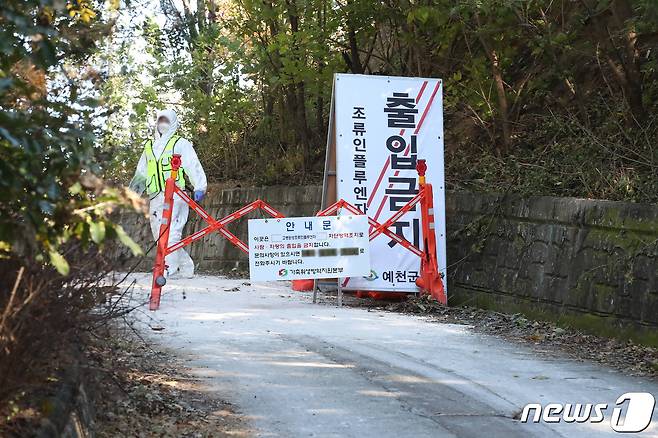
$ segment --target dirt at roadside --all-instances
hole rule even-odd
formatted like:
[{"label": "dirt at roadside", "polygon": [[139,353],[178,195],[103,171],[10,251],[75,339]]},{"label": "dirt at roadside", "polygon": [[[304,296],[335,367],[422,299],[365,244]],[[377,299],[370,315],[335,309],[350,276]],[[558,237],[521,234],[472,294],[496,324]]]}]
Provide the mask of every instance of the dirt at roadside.
[{"label": "dirt at roadside", "polygon": [[95,344],[89,349],[90,366],[95,368],[96,381],[95,408],[96,413],[95,432],[99,438],[124,436],[139,437],[252,437],[247,423],[234,406],[217,398],[216,394],[204,392],[201,380],[192,376],[182,360],[170,353],[145,342],[127,329],[117,330],[109,342],[104,340]]},{"label": "dirt at roadside", "polygon": [[[619,370],[628,375],[645,377],[658,380],[658,349],[626,341],[595,336],[572,329],[559,327],[553,323],[528,319],[520,314],[507,314],[465,306],[455,307],[445,307],[427,296],[419,297],[411,297],[403,301],[393,303],[369,298],[358,298],[350,294],[343,294],[343,304],[348,306],[427,316],[430,321],[437,322],[470,325],[476,332],[491,335],[532,346],[540,354],[563,353],[579,361],[592,361],[607,365]],[[320,294],[318,296],[318,303],[333,305],[337,303],[335,294]]]}]

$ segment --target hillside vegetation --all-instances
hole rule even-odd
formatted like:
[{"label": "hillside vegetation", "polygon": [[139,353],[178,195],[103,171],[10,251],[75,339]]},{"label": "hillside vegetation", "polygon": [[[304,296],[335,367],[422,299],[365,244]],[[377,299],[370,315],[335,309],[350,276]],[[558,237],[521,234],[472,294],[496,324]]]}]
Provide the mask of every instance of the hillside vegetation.
[{"label": "hillside vegetation", "polygon": [[[452,187],[534,194],[552,194],[655,202],[658,159],[656,135],[658,3],[652,0],[504,0],[424,0],[420,1],[326,0],[229,0],[183,1],[181,10],[170,0],[159,2],[166,21],[159,26],[136,8],[122,13],[135,16],[116,33],[105,96],[114,113],[104,143],[123,164],[111,170],[118,179],[128,178],[146,132],[145,122],[155,108],[179,102],[188,136],[194,141],[210,176],[216,181],[237,180],[260,184],[319,182],[323,166],[332,78],[335,72],[444,78],[447,179]],[[133,45],[137,37],[145,38],[149,62],[138,64]]]},{"label": "hillside vegetation", "polygon": [[109,256],[108,243],[119,241],[137,256],[154,248],[140,248],[111,216],[117,207],[145,213],[145,201],[126,189],[157,109],[175,106],[212,182],[225,184],[313,184],[321,181],[333,74],[342,72],[443,78],[447,181],[449,187],[530,195],[551,194],[646,202],[658,202],[658,0],[11,0],[1,0],[0,9],[0,435],[27,436],[26,428],[38,427],[51,409],[42,401],[90,338],[105,339],[104,325],[132,310],[120,307],[120,299],[131,287],[120,289],[107,277],[122,261]]}]

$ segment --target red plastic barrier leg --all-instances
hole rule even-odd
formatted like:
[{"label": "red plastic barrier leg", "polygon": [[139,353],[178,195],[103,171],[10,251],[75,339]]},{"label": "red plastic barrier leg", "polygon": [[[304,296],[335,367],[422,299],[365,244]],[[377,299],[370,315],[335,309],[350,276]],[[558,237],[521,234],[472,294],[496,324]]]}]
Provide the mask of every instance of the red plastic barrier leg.
[{"label": "red plastic barrier leg", "polygon": [[302,280],[293,280],[291,286],[294,291],[305,292],[312,291],[314,287],[314,280],[312,279],[304,279]]},{"label": "red plastic barrier leg", "polygon": [[173,197],[178,168],[180,167],[180,155],[174,154],[171,161],[172,165],[171,177],[166,180],[164,196],[165,200],[163,208],[155,262],[153,272],[152,288],[149,303],[149,310],[153,311],[158,309],[160,304],[161,289],[166,283],[166,279],[164,274],[166,268],[165,259],[167,252],[171,219],[173,211]]},{"label": "red plastic barrier leg", "polygon": [[416,283],[423,293],[428,293],[438,301],[445,305],[447,304],[447,299],[440,271],[438,267],[433,200],[432,184],[426,184],[424,175],[426,167],[424,160],[419,160],[418,164],[420,192],[422,195],[420,203],[421,207],[421,219],[423,231],[424,242],[423,255],[421,258],[421,274]]}]

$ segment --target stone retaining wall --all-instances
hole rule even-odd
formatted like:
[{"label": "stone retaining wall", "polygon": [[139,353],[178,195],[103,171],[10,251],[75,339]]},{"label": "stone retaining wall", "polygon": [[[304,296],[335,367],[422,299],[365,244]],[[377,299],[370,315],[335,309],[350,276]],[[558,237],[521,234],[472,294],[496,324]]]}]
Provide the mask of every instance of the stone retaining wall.
[{"label": "stone retaining wall", "polygon": [[[43,420],[38,431],[34,434],[36,438],[94,438],[93,405],[85,389],[86,375],[80,368],[80,364],[77,359],[61,372],[58,383],[59,387],[57,392],[45,403],[49,408],[49,413]],[[77,351],[76,356],[81,355]]]},{"label": "stone retaining wall", "polygon": [[449,272],[449,285],[453,303],[467,303],[482,307],[490,307],[509,312],[521,312],[541,318],[557,319],[570,325],[611,335],[627,335],[651,344],[658,344],[658,206],[585,199],[544,197],[526,198],[496,196],[453,191],[447,198],[448,236],[448,260],[453,265]]},{"label": "stone retaining wall", "polygon": [[[322,188],[317,186],[297,187],[274,186],[270,187],[226,189],[216,189],[211,186],[207,196],[202,203],[205,210],[215,218],[222,218],[257,199],[261,199],[287,216],[306,216],[315,215],[319,209]],[[248,261],[245,254],[238,250],[219,234],[214,233],[186,248],[195,262],[197,269],[206,272],[216,272],[230,270],[236,268],[242,271],[248,270]],[[126,214],[121,217],[120,221],[130,236],[134,239],[146,250],[154,245],[147,219],[135,214]],[[183,234],[188,235],[205,227],[206,223],[191,210],[188,223]],[[227,226],[230,231],[246,242],[247,238],[247,222],[246,218]],[[151,269],[155,249],[151,250],[150,257],[145,258],[139,265],[139,269],[146,271]],[[253,212],[247,218],[271,217],[265,213]],[[121,258],[127,258],[127,250],[121,250]]]},{"label": "stone retaining wall", "polygon": [[[573,326],[611,335],[631,336],[651,344],[658,344],[658,206],[569,198],[536,197],[527,199],[461,192],[447,192],[449,286],[450,304],[464,303],[511,312],[521,312],[544,319],[555,319]],[[222,190],[211,190],[203,205],[218,219],[259,197],[289,216],[313,215],[319,208],[322,188],[315,186],[302,187],[276,187]],[[211,272],[235,268],[247,270],[247,258],[220,236],[214,235],[188,248],[200,271]],[[144,218],[130,215],[121,218],[125,227],[145,248],[151,245],[151,236]],[[228,227],[242,239],[246,240],[246,221],[242,220]],[[204,225],[192,212],[187,232],[199,230]],[[145,270],[151,269],[151,256],[139,266]]]}]

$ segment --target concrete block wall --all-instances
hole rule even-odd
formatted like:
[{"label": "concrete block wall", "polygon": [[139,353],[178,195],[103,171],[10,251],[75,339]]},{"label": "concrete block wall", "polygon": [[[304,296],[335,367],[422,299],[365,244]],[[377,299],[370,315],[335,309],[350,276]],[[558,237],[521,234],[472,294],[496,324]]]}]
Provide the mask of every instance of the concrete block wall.
[{"label": "concrete block wall", "polygon": [[585,199],[545,197],[520,198],[452,191],[447,197],[448,261],[454,264],[449,271],[449,284],[452,304],[464,303],[561,321],[569,325],[605,334],[629,336],[649,344],[658,344],[658,206]]},{"label": "concrete block wall", "polygon": [[[321,188],[316,186],[298,187],[290,187],[277,186],[267,187],[212,191],[203,204],[207,211],[216,218],[222,218],[234,212],[243,206],[257,199],[261,199],[288,217],[314,215],[318,212],[321,196]],[[190,254],[197,265],[198,269],[210,272],[236,268],[247,271],[248,267],[248,261],[246,255],[232,245],[224,238],[218,234],[213,234],[205,239],[202,245],[192,245]],[[247,217],[227,226],[229,230],[247,243]],[[192,221],[188,222],[188,232],[192,233],[203,228],[205,224],[194,212],[190,212],[191,217],[194,216]],[[266,218],[270,217],[266,212],[257,211],[250,214],[248,218]]]},{"label": "concrete block wall", "polygon": [[[218,189],[212,186],[202,204],[205,210],[216,219],[223,218],[249,203],[258,199],[262,199],[286,216],[308,216],[315,215],[319,209],[322,190],[320,186],[291,187],[281,186],[227,189]],[[232,245],[221,235],[214,233],[185,248],[191,255],[199,271],[212,273],[237,268],[242,271],[248,270],[248,261],[246,255]],[[154,245],[147,219],[137,214],[124,214],[119,220],[131,237],[135,240],[146,250]],[[270,217],[267,213],[256,211],[226,227],[246,243],[247,239],[247,218],[265,218]],[[207,225],[195,212],[190,211],[188,222],[183,235],[189,235],[199,230]],[[150,254],[139,263],[138,269],[146,271],[151,269],[155,251],[154,247]],[[135,264],[135,259],[129,257],[125,249],[121,249],[117,257]]]},{"label": "concrete block wall", "polygon": [[[610,335],[631,336],[644,342],[658,345],[658,206],[584,199],[544,197],[524,198],[452,191],[447,193],[446,206],[448,223],[449,303],[468,304],[511,312],[521,312],[537,318],[558,320],[572,326]],[[212,216],[220,219],[255,199],[263,199],[288,216],[314,215],[319,208],[322,189],[318,186],[282,187],[211,189],[203,205]],[[236,268],[247,270],[247,257],[216,233],[187,248],[200,271],[213,272]],[[120,219],[128,232],[146,249],[153,244],[145,218],[126,214]],[[247,221],[243,218],[228,228],[247,242]],[[206,225],[191,211],[186,234],[199,230]],[[151,270],[152,254],[140,263],[140,269]],[[261,216],[252,212],[251,218]]]}]

